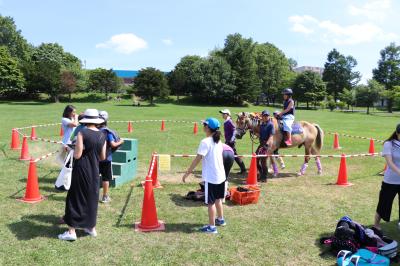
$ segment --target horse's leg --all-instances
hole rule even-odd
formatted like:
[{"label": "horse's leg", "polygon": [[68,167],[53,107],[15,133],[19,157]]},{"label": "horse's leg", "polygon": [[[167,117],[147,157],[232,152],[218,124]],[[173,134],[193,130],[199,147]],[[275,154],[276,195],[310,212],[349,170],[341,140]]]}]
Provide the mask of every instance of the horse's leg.
[{"label": "horse's leg", "polygon": [[308,166],[308,163],[310,159],[309,155],[311,154],[311,145],[310,145],[306,143],[304,144],[305,148],[305,155],[304,162],[298,174],[298,176],[300,176],[304,175]]},{"label": "horse's leg", "polygon": [[[320,162],[320,157],[315,157],[316,167],[317,165],[318,174],[321,175],[322,173],[323,168],[322,167],[321,160]],[[314,155],[318,155],[316,150],[314,149],[316,148],[312,148],[311,153]]]}]

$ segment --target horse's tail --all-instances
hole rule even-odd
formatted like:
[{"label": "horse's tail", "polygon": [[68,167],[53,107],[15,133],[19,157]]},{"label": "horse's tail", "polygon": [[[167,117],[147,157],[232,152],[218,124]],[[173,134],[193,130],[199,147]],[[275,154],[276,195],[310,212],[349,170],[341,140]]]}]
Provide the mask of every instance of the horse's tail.
[{"label": "horse's tail", "polygon": [[317,136],[315,142],[316,148],[320,151],[322,149],[323,145],[324,133],[321,127],[317,124],[313,124],[317,130]]}]

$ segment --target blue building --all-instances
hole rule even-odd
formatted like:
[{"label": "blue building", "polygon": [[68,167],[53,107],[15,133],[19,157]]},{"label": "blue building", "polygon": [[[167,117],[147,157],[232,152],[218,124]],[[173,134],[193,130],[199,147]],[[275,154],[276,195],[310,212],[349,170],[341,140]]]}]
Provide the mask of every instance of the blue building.
[{"label": "blue building", "polygon": [[113,72],[118,76],[116,77],[122,78],[125,85],[130,85],[134,83],[134,79],[138,74],[139,71],[135,70],[113,70]]}]

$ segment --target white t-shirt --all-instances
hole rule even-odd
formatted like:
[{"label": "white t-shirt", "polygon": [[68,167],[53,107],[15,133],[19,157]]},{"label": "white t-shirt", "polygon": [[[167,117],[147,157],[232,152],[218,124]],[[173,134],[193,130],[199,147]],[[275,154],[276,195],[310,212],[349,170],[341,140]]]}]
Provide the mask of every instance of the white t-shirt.
[{"label": "white t-shirt", "polygon": [[212,137],[208,137],[204,139],[200,143],[197,154],[203,156],[202,163],[202,177],[204,181],[209,183],[216,184],[220,184],[226,180],[225,172],[223,163],[223,159],[222,155],[223,151],[223,146],[221,141],[217,144],[213,141]]},{"label": "white t-shirt", "polygon": [[[393,163],[399,168],[400,168],[400,142],[396,140],[392,140],[394,141],[386,141],[383,146],[382,156],[390,155],[392,158]],[[390,184],[394,184],[399,185],[400,183],[400,176],[395,172],[388,166],[384,174],[384,182]]]},{"label": "white t-shirt", "polygon": [[64,144],[68,144],[70,143],[70,139],[71,135],[75,128],[76,127],[70,127],[69,124],[72,123],[72,120],[68,118],[62,118],[62,126],[64,133],[64,135],[62,139],[62,143]]}]

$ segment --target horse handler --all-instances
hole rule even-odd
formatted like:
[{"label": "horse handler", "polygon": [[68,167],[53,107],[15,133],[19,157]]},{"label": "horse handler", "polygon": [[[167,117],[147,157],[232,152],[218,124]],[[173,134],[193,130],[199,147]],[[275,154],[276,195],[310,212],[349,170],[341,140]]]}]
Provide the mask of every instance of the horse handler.
[{"label": "horse handler", "polygon": [[[278,168],[275,162],[274,157],[270,156],[272,153],[273,136],[275,133],[274,125],[270,118],[270,115],[267,109],[262,112],[262,121],[260,127],[260,143],[256,151],[256,155],[269,155],[275,178],[278,174]],[[267,180],[268,169],[267,164],[267,157],[258,157],[257,160],[257,166],[259,173],[259,178],[261,182],[266,182]]]},{"label": "horse handler", "polygon": [[[229,109],[225,109],[218,111],[221,113],[224,120],[224,130],[225,144],[229,146],[233,149],[234,153],[234,156],[238,154],[235,147],[236,141],[236,126],[234,122],[233,122],[231,118],[231,114]],[[239,175],[240,174],[246,174],[246,168],[244,163],[241,158],[235,156],[235,160],[238,165],[239,165],[240,169]]]}]

